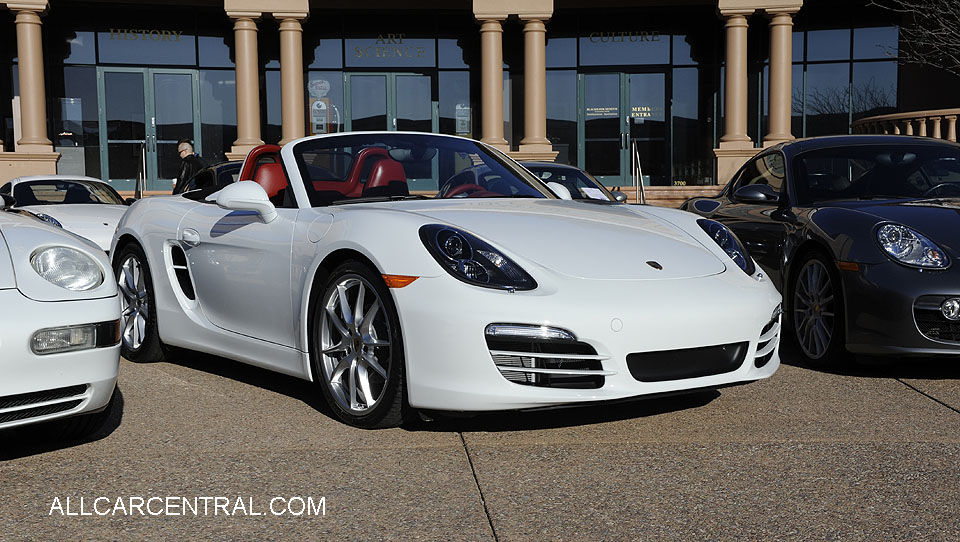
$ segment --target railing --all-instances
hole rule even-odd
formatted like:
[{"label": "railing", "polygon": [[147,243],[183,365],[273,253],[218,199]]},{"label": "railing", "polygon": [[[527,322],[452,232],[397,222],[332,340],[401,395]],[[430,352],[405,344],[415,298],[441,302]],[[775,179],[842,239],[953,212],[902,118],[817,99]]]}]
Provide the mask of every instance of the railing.
[{"label": "railing", "polygon": [[957,142],[957,119],[960,114],[960,108],[948,109],[917,111],[867,117],[856,121],[852,124],[853,133],[864,134],[899,134],[925,136]]}]

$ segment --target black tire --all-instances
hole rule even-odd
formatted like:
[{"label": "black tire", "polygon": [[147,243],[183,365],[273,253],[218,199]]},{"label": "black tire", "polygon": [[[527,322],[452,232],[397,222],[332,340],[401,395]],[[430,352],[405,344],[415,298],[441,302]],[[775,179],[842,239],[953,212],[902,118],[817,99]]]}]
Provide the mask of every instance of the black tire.
[{"label": "black tire", "polygon": [[[114,263],[114,270],[121,289],[120,293],[124,308],[121,318],[122,337],[121,342],[121,353],[124,358],[139,363],[162,361],[165,357],[164,349],[159,337],[154,292],[150,270],[142,248],[137,243],[130,243],[123,247]],[[124,284],[131,271],[127,264],[134,261],[139,268],[143,291],[135,313],[131,308],[132,299],[130,283]],[[143,315],[145,319],[142,335],[138,327],[135,337],[129,334],[134,331],[130,326],[130,320],[138,315]]]},{"label": "black tire", "polygon": [[806,254],[795,268],[790,280],[788,326],[792,330],[790,334],[803,361],[809,366],[822,369],[839,367],[846,359],[844,301],[840,277],[833,259],[817,250]]},{"label": "black tire", "polygon": [[79,440],[93,435],[102,429],[114,410],[117,403],[117,392],[115,388],[109,401],[103,410],[93,413],[74,416],[50,422],[49,426],[51,435],[56,435],[57,440]]},{"label": "black tire", "polygon": [[[392,297],[381,276],[363,263],[349,260],[334,270],[322,286],[315,289],[312,297],[309,335],[311,360],[315,379],[333,413],[346,424],[369,429],[395,427],[403,423],[408,409],[406,405],[404,352],[399,320]],[[364,297],[361,309],[362,319],[353,323],[338,310],[345,298],[351,313],[355,315],[361,289]],[[348,359],[359,350],[362,361],[352,362]],[[379,307],[374,311],[372,297],[377,301]],[[344,290],[344,296],[340,296],[338,286]],[[373,369],[384,370],[384,376]],[[367,326],[364,330],[356,331],[362,326]],[[373,344],[386,342],[386,346]],[[352,394],[349,383],[353,382]]]}]

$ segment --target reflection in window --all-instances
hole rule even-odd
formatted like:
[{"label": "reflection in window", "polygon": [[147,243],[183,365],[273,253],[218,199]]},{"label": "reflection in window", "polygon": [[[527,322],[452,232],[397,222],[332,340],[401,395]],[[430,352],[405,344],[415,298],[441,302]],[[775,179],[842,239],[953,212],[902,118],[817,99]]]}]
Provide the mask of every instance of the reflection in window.
[{"label": "reflection in window", "polygon": [[438,53],[438,62],[440,68],[469,68],[464,59],[464,49],[460,44],[462,40],[454,39],[448,39],[442,38],[437,40],[439,44]]},{"label": "reflection in window", "polygon": [[672,168],[672,181],[678,185],[699,185],[712,183],[714,165],[709,148],[712,142],[711,133],[712,125],[701,121],[699,107],[699,68],[679,68],[673,70],[672,119],[672,142],[673,150]]},{"label": "reflection in window", "polygon": [[897,62],[873,62],[869,63],[853,63],[853,81],[851,101],[854,120],[869,116],[880,115],[895,112],[897,101]]},{"label": "reflection in window", "polygon": [[805,103],[806,123],[806,136],[832,135],[849,133],[850,92],[849,77],[850,63],[808,65]]},{"label": "reflection in window", "polygon": [[309,135],[336,133],[344,130],[343,87],[343,76],[341,72],[327,72],[313,71],[308,74],[307,93],[309,113],[307,131]]},{"label": "reflection in window", "polygon": [[575,165],[577,158],[576,146],[577,138],[577,76],[575,70],[549,70],[546,75],[546,95],[547,109],[546,134],[554,150],[558,152],[556,162],[566,164]]},{"label": "reflection in window", "polygon": [[[55,75],[50,81],[52,92],[56,93],[58,106],[47,110],[53,123],[52,139],[55,151],[62,154],[57,163],[57,172],[61,174],[86,175],[99,178],[101,172],[99,150],[99,132],[97,94],[97,79],[96,68],[91,66],[68,66],[63,68],[63,81],[61,87]],[[62,88],[62,91],[53,90],[57,88]]]},{"label": "reflection in window", "polygon": [[318,39],[313,54],[313,60],[308,66],[308,68],[332,68],[337,69],[341,68],[343,63],[342,59],[343,49],[341,39],[337,38],[335,39]]},{"label": "reflection in window", "polygon": [[550,38],[548,33],[548,38],[546,42],[546,67],[550,68],[555,67],[576,67],[577,63],[577,47],[576,38],[570,37],[558,37]]},{"label": "reflection in window", "polygon": [[840,60],[845,60],[850,58],[850,29],[815,30],[808,32],[807,55],[807,61]]},{"label": "reflection in window", "polygon": [[439,81],[438,95],[439,101],[439,129],[440,133],[457,135],[467,137],[473,137],[474,130],[473,119],[473,109],[470,98],[470,73],[466,71],[442,71],[438,73]]},{"label": "reflection in window", "polygon": [[216,36],[198,36],[199,60],[200,67],[233,67],[234,65],[231,59],[231,51],[227,41],[233,42],[232,38],[228,38]]},{"label": "reflection in window", "polygon": [[277,70],[266,70],[264,74],[264,78],[266,84],[264,101],[262,105],[266,112],[266,122],[264,126],[263,139],[265,143],[277,144],[282,137],[281,94],[281,89],[280,72]]},{"label": "reflection in window", "polygon": [[203,151],[203,158],[210,164],[226,160],[226,154],[237,137],[236,101],[235,84],[235,72],[224,70],[200,70],[200,81],[201,147]]},{"label": "reflection in window", "polygon": [[888,58],[897,56],[899,34],[898,27],[894,26],[881,27],[855,28],[853,36],[853,53],[854,59]]},{"label": "reflection in window", "polygon": [[68,51],[63,62],[69,64],[96,64],[96,54],[94,40],[94,32],[86,32],[78,31],[68,33],[66,37],[67,41]]}]

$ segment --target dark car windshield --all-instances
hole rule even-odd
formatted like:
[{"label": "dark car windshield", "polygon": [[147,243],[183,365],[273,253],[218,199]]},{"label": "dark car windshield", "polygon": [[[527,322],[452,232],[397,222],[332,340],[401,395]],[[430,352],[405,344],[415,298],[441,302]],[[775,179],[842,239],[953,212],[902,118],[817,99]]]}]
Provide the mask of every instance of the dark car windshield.
[{"label": "dark car windshield", "polygon": [[798,204],[807,205],[825,201],[847,199],[960,197],[960,149],[943,145],[915,145],[875,145],[841,146],[814,150],[798,155],[794,160],[793,178]]},{"label": "dark car windshield", "polygon": [[440,198],[477,198],[506,197],[553,198],[549,191],[532,176],[497,151],[471,140],[427,134],[396,134],[371,132],[309,139],[296,145],[293,152],[312,206],[376,200],[432,196]]},{"label": "dark car windshield", "polygon": [[615,201],[613,195],[598,181],[587,173],[575,168],[524,163],[525,167],[540,178],[544,183],[556,182],[564,186],[570,193],[572,199],[590,199]]},{"label": "dark car windshield", "polygon": [[103,183],[78,180],[50,180],[23,181],[14,185],[13,196],[17,201],[17,206],[68,204],[109,204],[124,205],[123,200],[113,188]]}]

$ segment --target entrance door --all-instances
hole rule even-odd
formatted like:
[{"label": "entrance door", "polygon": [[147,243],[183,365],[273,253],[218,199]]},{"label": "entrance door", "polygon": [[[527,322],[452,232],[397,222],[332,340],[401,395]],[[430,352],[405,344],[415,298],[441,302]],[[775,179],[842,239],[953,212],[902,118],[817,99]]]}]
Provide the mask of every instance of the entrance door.
[{"label": "entrance door", "polygon": [[345,79],[346,111],[345,128],[349,131],[362,131],[377,130],[434,132],[438,131],[437,103],[432,98],[432,78],[427,75],[398,73],[346,73]]},{"label": "entrance door", "polygon": [[581,74],[579,94],[581,103],[579,119],[579,165],[606,185],[625,187],[632,184],[632,153],[639,153],[640,171],[645,185],[669,185],[669,127],[666,121],[669,116],[668,105],[665,98],[668,81],[665,72],[649,73],[595,73]]},{"label": "entrance door", "polygon": [[176,142],[183,137],[194,140],[196,152],[200,153],[199,90],[197,72],[192,70],[99,67],[98,80],[100,107],[101,174],[119,190],[134,190],[137,178],[145,178],[145,190],[170,190],[179,170],[180,160]]}]

